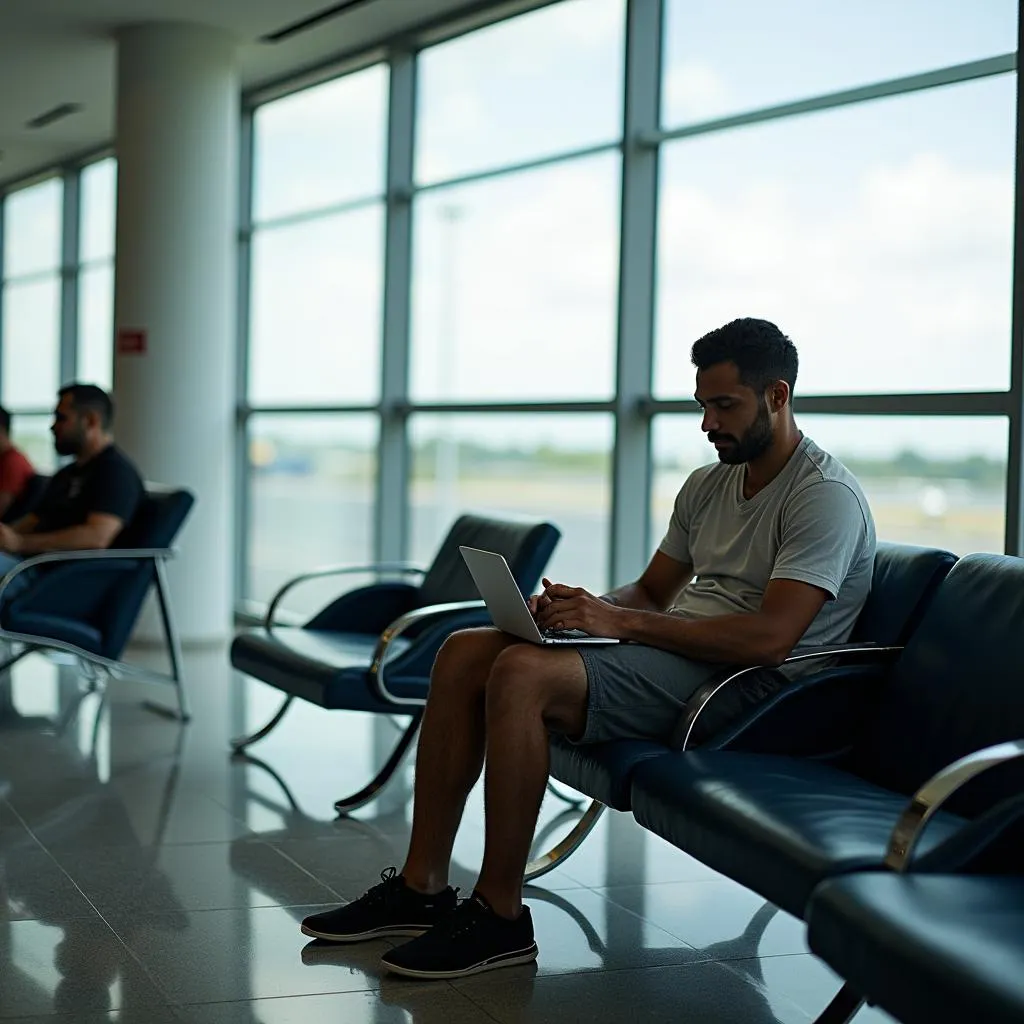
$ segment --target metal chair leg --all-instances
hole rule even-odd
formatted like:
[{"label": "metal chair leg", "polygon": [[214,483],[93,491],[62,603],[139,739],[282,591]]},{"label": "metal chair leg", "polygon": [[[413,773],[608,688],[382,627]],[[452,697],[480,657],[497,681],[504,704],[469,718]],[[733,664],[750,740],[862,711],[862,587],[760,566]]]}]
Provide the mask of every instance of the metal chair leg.
[{"label": "metal chair leg", "polygon": [[249,746],[265,738],[279,723],[289,708],[294,699],[294,695],[288,695],[281,706],[268,723],[251,735],[236,737],[230,740],[230,745],[235,753],[239,753],[243,751]]},{"label": "metal chair leg", "polygon": [[184,684],[182,667],[183,659],[181,646],[172,612],[166,575],[166,568],[162,559],[157,559],[155,565],[157,598],[171,667],[170,677],[176,689],[178,708],[175,712],[158,703],[145,700],[144,705],[147,709],[183,722],[191,721],[191,713]]},{"label": "metal chair leg", "polygon": [[528,882],[554,869],[570,856],[582,843],[593,829],[606,806],[594,799],[584,812],[582,816],[570,833],[552,849],[529,862],[524,873],[524,882]]},{"label": "metal chair leg", "polygon": [[315,817],[303,809],[282,776],[269,764],[261,759],[246,753],[240,753],[237,759],[248,765],[258,767],[268,774],[278,785],[284,796],[288,806],[284,808],[260,793],[251,792],[247,793],[247,799],[251,802],[257,803],[279,814],[286,815],[292,818],[300,818],[307,821],[316,821]]},{"label": "metal chair leg", "polygon": [[586,797],[582,795],[578,794],[574,796],[559,789],[555,784],[555,780],[550,778],[549,779],[546,786],[546,790],[555,797],[565,803],[574,808],[579,808],[584,804]]},{"label": "metal chair leg", "polygon": [[[39,649],[36,645],[25,645],[20,651],[14,652],[13,645],[10,645],[10,655],[0,665],[0,674],[3,674],[28,655]],[[8,647],[8,645],[3,646]]]},{"label": "metal chair leg", "polygon": [[865,1002],[864,998],[847,983],[840,990],[829,1004],[815,1020],[813,1024],[845,1024],[852,1019]]},{"label": "metal chair leg", "polygon": [[400,738],[384,766],[369,784],[351,796],[337,800],[334,806],[340,817],[374,800],[391,779],[416,736],[423,716],[423,711],[419,710],[413,715],[410,723]]}]

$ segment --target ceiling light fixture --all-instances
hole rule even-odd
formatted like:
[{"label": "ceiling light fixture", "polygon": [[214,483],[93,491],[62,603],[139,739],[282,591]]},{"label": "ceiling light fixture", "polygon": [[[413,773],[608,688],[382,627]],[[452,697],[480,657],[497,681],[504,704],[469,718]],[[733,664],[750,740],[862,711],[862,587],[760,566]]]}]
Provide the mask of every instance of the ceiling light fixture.
[{"label": "ceiling light fixture", "polygon": [[82,104],[68,102],[56,106],[31,119],[24,124],[27,129],[40,129],[82,110]]},{"label": "ceiling light fixture", "polygon": [[267,43],[277,43],[315,27],[355,8],[366,4],[370,0],[341,0],[305,18],[285,26],[261,37],[261,41]]}]

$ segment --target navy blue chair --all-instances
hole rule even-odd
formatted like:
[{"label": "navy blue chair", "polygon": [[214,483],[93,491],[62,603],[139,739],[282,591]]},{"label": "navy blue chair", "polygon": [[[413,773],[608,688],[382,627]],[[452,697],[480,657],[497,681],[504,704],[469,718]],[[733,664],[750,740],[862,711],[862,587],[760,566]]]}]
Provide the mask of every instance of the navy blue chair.
[{"label": "navy blue chair", "polygon": [[[491,622],[460,553],[461,544],[502,553],[525,596],[536,585],[561,534],[551,523],[511,522],[464,514],[455,521],[428,569],[404,563],[336,567],[305,573],[285,583],[271,601],[262,627],[239,633],[232,643],[230,657],[233,667],[288,694],[271,721],[253,734],[230,741],[237,755],[272,732],[297,697],[327,709],[410,716],[410,722],[380,772],[368,785],[334,804],[342,815],[374,799],[395,773],[418,730],[426,701],[432,664],[442,642],[454,631]],[[276,624],[275,613],[285,595],[305,581],[351,573],[371,573],[393,577],[344,593],[298,628]],[[395,577],[420,577],[418,584]],[[282,780],[278,778],[291,804],[295,804]]]},{"label": "navy blue chair", "polygon": [[50,483],[50,477],[46,475],[35,473],[27,482],[22,492],[11,504],[0,521],[7,524],[12,524],[34,511]]},{"label": "navy blue chair", "polygon": [[[883,870],[889,857],[923,872],[958,872],[984,848],[986,871],[1020,872],[1021,837],[1016,825],[1006,825],[1024,809],[1023,765],[1003,764],[959,788],[967,770],[990,755],[967,756],[1024,735],[1024,674],[1019,647],[1024,631],[1024,559],[974,553],[960,559],[940,586],[904,649],[892,664],[875,666],[869,679],[862,669],[835,668],[775,698],[712,748],[674,754],[639,765],[633,776],[632,809],[637,820],[681,849],[796,916],[804,917],[813,890],[826,879],[855,872]],[[919,838],[913,826],[927,820],[928,828]]]},{"label": "navy blue chair", "polygon": [[[695,693],[670,745],[650,740],[621,740],[581,747],[556,735],[551,738],[551,777],[593,798],[572,831],[559,844],[529,861],[525,877],[528,881],[552,870],[575,851],[591,831],[607,806],[620,811],[630,811],[632,775],[641,764],[679,750],[710,745],[745,725],[749,718],[759,715],[799,683],[787,685],[781,676],[763,669],[726,670]],[[945,550],[883,542],[877,546],[870,594],[862,610],[848,644],[837,647],[798,650],[788,661],[815,660],[827,665],[836,661],[875,662],[895,655],[913,633],[936,590],[955,563],[956,556]],[[866,668],[847,670],[849,698],[858,700],[857,680]],[[828,677],[829,668],[805,678]]]},{"label": "navy blue chair", "polygon": [[[177,712],[146,702],[153,709],[187,721],[190,715],[182,674],[181,648],[173,618],[165,572],[166,562],[176,554],[172,545],[194,505],[193,494],[183,489],[160,489],[149,487],[134,517],[108,549],[50,552],[22,559],[0,582],[0,640],[10,644],[12,653],[0,667],[0,673],[34,650],[58,650],[75,655],[93,683],[99,674],[172,684],[177,694]],[[155,586],[170,663],[168,674],[125,663],[121,658],[149,590]]]},{"label": "navy blue chair", "polygon": [[[893,872],[860,872],[828,879],[814,890],[807,912],[809,947],[845,979],[846,985],[820,1017],[819,1022],[849,1020],[865,999],[910,1024],[968,1020],[982,1024],[1010,1024],[1024,1020],[1024,866],[1018,858],[1014,874],[982,874],[971,870],[984,862],[988,847],[971,838],[969,845],[976,851],[962,873],[934,873],[909,870],[914,850],[931,816],[946,802],[985,771],[1004,771],[1003,765],[1024,759],[1024,740],[984,749],[947,768],[919,794],[893,830],[885,863]],[[1005,826],[1011,828],[1022,812],[1021,801],[1012,801],[1002,807]],[[998,825],[989,833],[989,844],[1004,834]]]}]

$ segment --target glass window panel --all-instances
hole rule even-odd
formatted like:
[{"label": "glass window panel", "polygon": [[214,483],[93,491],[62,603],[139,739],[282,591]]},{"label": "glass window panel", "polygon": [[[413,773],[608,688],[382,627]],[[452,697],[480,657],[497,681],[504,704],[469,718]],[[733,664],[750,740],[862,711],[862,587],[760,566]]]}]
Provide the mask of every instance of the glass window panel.
[{"label": "glass window panel", "polygon": [[6,196],[4,215],[4,276],[8,278],[29,273],[57,269],[61,260],[61,236],[63,184],[60,178],[52,178]]},{"label": "glass window panel", "polygon": [[733,0],[729,3],[704,3],[697,0],[668,0],[663,87],[663,122],[669,126],[702,121],[1015,51],[1017,47],[1017,0],[899,0],[862,0],[855,4],[816,0]]},{"label": "glass window panel", "polygon": [[624,39],[624,0],[566,0],[426,49],[419,57],[416,181],[427,183],[617,140],[622,132],[622,78]]},{"label": "glass window panel", "polygon": [[[325,565],[372,562],[378,434],[377,418],[370,415],[285,415],[263,414],[250,417],[248,432],[249,525],[247,558],[249,598],[266,603],[286,580],[302,572]],[[338,594],[359,584],[359,578],[345,577],[298,587],[286,602],[286,609],[309,615]]]},{"label": "glass window panel", "polygon": [[376,206],[293,225],[265,229],[255,233],[252,246],[249,399],[253,404],[372,403],[379,396],[383,269],[383,207]]},{"label": "glass window panel", "polygon": [[[39,473],[52,474],[58,467],[58,460],[53,443],[53,438],[50,428],[53,422],[53,415],[49,413],[44,415],[16,414],[12,416],[12,441],[27,457]],[[50,405],[56,405],[56,394],[51,399]]]},{"label": "glass window panel", "polygon": [[422,194],[415,203],[411,389],[417,400],[468,400],[606,398],[613,392],[619,228],[619,162],[614,155],[600,156]]},{"label": "glass window panel", "polygon": [[254,113],[253,216],[256,222],[384,193],[388,76],[386,65],[376,65],[361,71],[290,95],[260,106]]},{"label": "glass window panel", "polygon": [[797,393],[876,393],[1006,389],[1009,381],[1014,152],[1015,79],[1013,75],[690,139],[666,146],[662,158],[655,391],[660,395],[690,394],[693,377],[688,348],[698,336],[738,316],[760,316],[776,322],[795,341],[802,357]]},{"label": "glass window panel", "polygon": [[60,279],[54,274],[43,279],[7,284],[4,289],[3,306],[2,394],[4,406],[14,409],[52,408],[59,381],[59,343]]},{"label": "glass window panel", "polygon": [[113,377],[113,326],[114,270],[112,264],[101,264],[83,269],[79,276],[78,368],[76,376],[81,381],[96,384],[107,390],[111,389]]},{"label": "glass window panel", "polygon": [[602,414],[451,414],[418,414],[410,418],[412,457],[410,558],[428,565],[455,518],[467,512],[504,517],[518,517],[553,522],[563,533],[545,573],[550,578],[601,593],[608,589],[612,418]]},{"label": "glass window panel", "polygon": [[[1003,417],[941,417],[798,414],[796,419],[800,428],[826,450],[840,459],[857,477],[871,506],[879,539],[947,548],[959,555],[974,551],[1004,551],[1006,466],[1008,449],[1008,421]],[[686,475],[697,466],[716,461],[700,429],[700,419],[692,415],[659,415],[654,419],[653,444],[655,479],[652,504],[651,545],[652,551],[664,535],[675,496]]]},{"label": "glass window panel", "polygon": [[113,157],[89,165],[82,170],[80,191],[81,213],[80,257],[83,262],[109,258],[114,255],[115,243],[117,162]]}]

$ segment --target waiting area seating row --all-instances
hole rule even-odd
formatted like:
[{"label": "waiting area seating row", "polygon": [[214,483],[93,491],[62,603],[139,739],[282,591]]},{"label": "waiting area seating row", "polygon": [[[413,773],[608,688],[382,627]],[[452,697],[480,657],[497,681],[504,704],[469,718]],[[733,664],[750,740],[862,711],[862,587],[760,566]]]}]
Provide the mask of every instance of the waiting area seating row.
[{"label": "waiting area seating row", "polygon": [[617,743],[587,749],[553,743],[553,770],[560,780],[632,813],[638,822],[699,860],[809,923],[809,946],[850,983],[818,1019],[847,1021],[865,996],[905,1021],[1024,1021],[1024,668],[1019,649],[1024,630],[1024,559],[970,554],[955,563],[946,553],[881,546],[876,571],[876,587],[865,615],[874,618],[883,644],[838,655],[840,663],[795,680],[698,744],[691,727],[705,705],[698,702],[682,725],[688,749]]},{"label": "waiting area seating row", "polygon": [[[783,669],[783,685],[767,696],[745,686],[748,671],[727,672],[697,694],[670,745],[634,740],[583,747],[552,739],[551,776],[594,800],[575,830],[552,850],[530,862],[527,881],[562,863],[580,843],[605,807],[631,812],[641,825],[809,923],[810,947],[850,981],[820,1020],[846,1020],[865,996],[906,1020],[1024,1020],[1024,879],[1020,820],[1024,814],[1024,681],[1018,643],[1024,634],[1024,559],[974,554],[958,560],[946,551],[880,543],[871,594],[847,646],[799,652]],[[409,714],[413,720],[382,773],[358,793],[336,805],[342,813],[375,797],[399,763],[419,725],[433,657],[449,631],[488,620],[457,555],[461,543],[503,551],[524,594],[535,585],[559,536],[549,523],[518,526],[465,517],[456,524],[421,584],[381,583],[344,595],[299,629],[274,624],[275,601],[263,628],[239,634],[231,650],[234,666],[286,692],[285,704],[267,727],[234,743],[239,752],[268,733],[296,696],[327,708]]]}]

